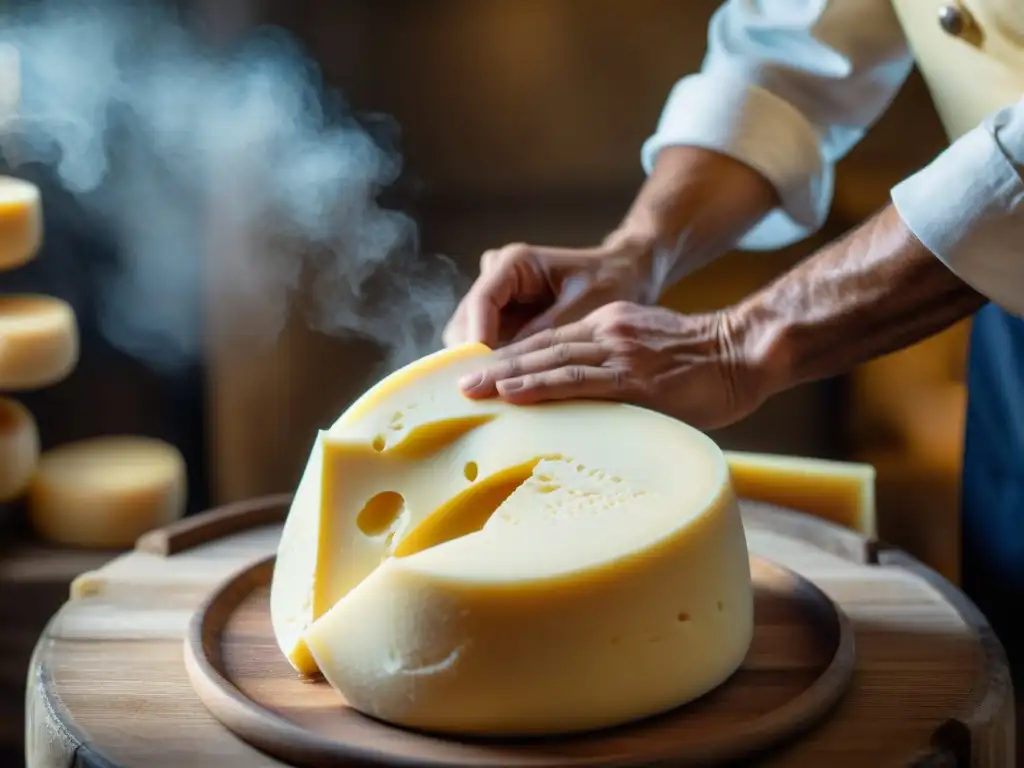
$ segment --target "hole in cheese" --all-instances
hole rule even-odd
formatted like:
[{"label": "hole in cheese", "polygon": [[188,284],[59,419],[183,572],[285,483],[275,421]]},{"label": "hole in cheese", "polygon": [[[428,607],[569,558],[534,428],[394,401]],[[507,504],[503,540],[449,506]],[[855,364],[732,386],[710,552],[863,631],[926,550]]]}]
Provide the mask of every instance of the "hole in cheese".
[{"label": "hole in cheese", "polygon": [[538,457],[527,462],[509,467],[491,475],[456,495],[434,511],[406,536],[394,550],[395,557],[405,557],[480,530],[510,495],[531,476],[534,468],[544,457]]},{"label": "hole in cheese", "polygon": [[427,422],[406,430],[400,419],[393,419],[388,428],[392,433],[392,441],[389,442],[388,436],[382,433],[375,436],[372,442],[372,449],[377,452],[387,451],[395,456],[406,459],[418,459],[430,456],[458,441],[463,436],[493,419],[495,414],[479,414],[470,416]]},{"label": "hole in cheese", "polygon": [[405,501],[401,494],[391,491],[386,491],[377,494],[368,501],[357,516],[356,523],[359,530],[368,536],[378,536],[389,530],[402,513],[405,507]]},{"label": "hole in cheese", "polygon": [[719,600],[717,603],[717,608],[720,613],[724,610],[724,605],[723,601]]},{"label": "hole in cheese", "polygon": [[691,617],[687,612],[682,612],[682,611],[677,614],[677,622],[683,623],[689,621]]},{"label": "hole in cheese", "polygon": [[403,434],[399,433],[397,441],[387,447],[388,451],[406,459],[425,458],[451,445],[468,433],[493,419],[495,414],[479,414],[475,415],[427,422],[418,425]]},{"label": "hole in cheese", "polygon": [[466,479],[470,482],[476,481],[478,474],[478,466],[476,462],[470,461],[465,464],[463,472]]}]

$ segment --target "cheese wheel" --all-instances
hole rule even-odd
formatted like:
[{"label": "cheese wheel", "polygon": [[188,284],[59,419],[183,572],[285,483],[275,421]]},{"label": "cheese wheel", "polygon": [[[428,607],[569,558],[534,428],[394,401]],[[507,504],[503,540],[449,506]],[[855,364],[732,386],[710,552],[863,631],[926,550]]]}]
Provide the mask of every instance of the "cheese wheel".
[{"label": "cheese wheel", "polygon": [[21,294],[0,296],[0,389],[9,391],[41,388],[58,382],[70,374],[77,363],[79,350],[78,330],[73,310],[67,302],[54,297]]},{"label": "cheese wheel", "polygon": [[733,485],[739,497],[773,504],[807,513],[854,530],[870,537],[876,536],[875,469],[869,464],[780,455],[727,451],[725,455],[731,471]]},{"label": "cheese wheel", "polygon": [[461,395],[456,380],[490,360],[490,351],[479,344],[436,354],[394,375],[366,394],[320,439],[282,538],[272,589],[272,617],[279,641],[290,658],[313,663],[350,705],[367,714],[401,726],[452,734],[527,735],[574,732],[612,726],[672,709],[712,690],[736,670],[749,650],[753,628],[753,606],[746,539],[724,456],[710,438],[685,424],[652,411],[610,402],[561,402],[520,408],[497,400],[473,401]]},{"label": "cheese wheel", "polygon": [[33,526],[39,535],[55,543],[75,546],[105,548],[127,548],[145,532],[177,520],[184,514],[186,495],[186,469],[184,460],[177,448],[157,439],[129,436],[104,436],[66,444],[43,453],[29,489],[29,512]]},{"label": "cheese wheel", "polygon": [[14,269],[30,261],[36,254],[41,244],[43,235],[43,222],[41,201],[38,187],[30,182],[12,177],[0,176],[0,271]]},{"label": "cheese wheel", "polygon": [[12,399],[0,398],[0,502],[8,502],[20,496],[26,489],[38,462],[40,446],[37,425],[30,411],[22,404]]}]

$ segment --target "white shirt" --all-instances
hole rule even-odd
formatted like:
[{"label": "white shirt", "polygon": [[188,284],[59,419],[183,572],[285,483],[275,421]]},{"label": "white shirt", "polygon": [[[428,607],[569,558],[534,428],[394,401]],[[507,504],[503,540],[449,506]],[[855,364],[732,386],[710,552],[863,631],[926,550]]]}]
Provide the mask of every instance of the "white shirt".
[{"label": "white shirt", "polygon": [[[698,145],[736,158],[762,173],[777,189],[782,204],[741,239],[739,247],[750,250],[779,248],[804,238],[824,224],[832,200],[834,167],[885,110],[913,68],[913,59],[889,0],[725,0],[709,24],[707,53],[700,72],[677,81],[666,103],[656,131],[643,145],[642,161],[648,174],[660,149],[672,145]],[[892,202],[911,231],[958,276],[988,298],[1016,315],[1024,314],[1024,99],[992,116],[951,145],[930,164],[892,189]]]}]

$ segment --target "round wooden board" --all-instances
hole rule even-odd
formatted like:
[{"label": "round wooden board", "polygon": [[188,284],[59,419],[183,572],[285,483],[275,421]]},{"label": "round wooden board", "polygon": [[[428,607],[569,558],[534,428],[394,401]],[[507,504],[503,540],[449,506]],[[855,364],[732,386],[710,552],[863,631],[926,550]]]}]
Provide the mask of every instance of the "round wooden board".
[{"label": "round wooden board", "polygon": [[400,729],[365,716],[351,708],[326,682],[301,680],[278,649],[271,629],[268,599],[273,557],[258,561],[227,580],[197,609],[185,638],[185,666],[194,688],[214,717],[248,743],[288,763],[298,766],[498,766],[625,766],[686,765],[731,762],[768,749],[808,729],[824,717],[845,691],[855,666],[854,636],[846,617],[829,598],[810,581],[783,567],[760,557],[751,557],[751,572],[755,590],[755,635],[743,666],[719,688],[699,700],[667,714],[624,727],[580,736],[514,741],[452,740]]}]

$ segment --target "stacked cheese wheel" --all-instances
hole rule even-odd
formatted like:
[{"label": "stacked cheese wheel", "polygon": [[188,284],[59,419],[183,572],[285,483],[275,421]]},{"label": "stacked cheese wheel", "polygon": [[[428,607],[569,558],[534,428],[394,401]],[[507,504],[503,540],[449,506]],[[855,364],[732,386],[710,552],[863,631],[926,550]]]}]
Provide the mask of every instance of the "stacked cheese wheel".
[{"label": "stacked cheese wheel", "polygon": [[[184,461],[177,450],[164,442],[143,438],[100,438],[62,446],[41,455],[38,428],[30,410],[14,399],[0,395],[0,502],[9,502],[28,494],[30,515],[36,531],[49,540],[66,544],[101,547],[127,547],[139,534],[182,515],[184,509],[185,479]],[[75,314],[67,302],[50,296],[31,294],[0,295],[0,392],[7,394],[51,386],[69,375],[77,363],[80,349]],[[43,238],[43,220],[39,189],[28,181],[0,176],[0,271],[20,267],[34,259]]]},{"label": "stacked cheese wheel", "polygon": [[452,734],[515,735],[572,732],[611,726],[678,707],[721,684],[737,669],[748,651],[753,629],[752,594],[745,537],[724,454],[709,437],[678,421],[631,405],[579,401],[518,408],[498,400],[472,401],[460,394],[457,379],[490,361],[490,349],[468,345],[429,356],[384,379],[355,403],[317,442],[289,513],[279,547],[271,593],[272,621],[279,646],[299,673],[321,674],[357,710],[397,725]]}]

